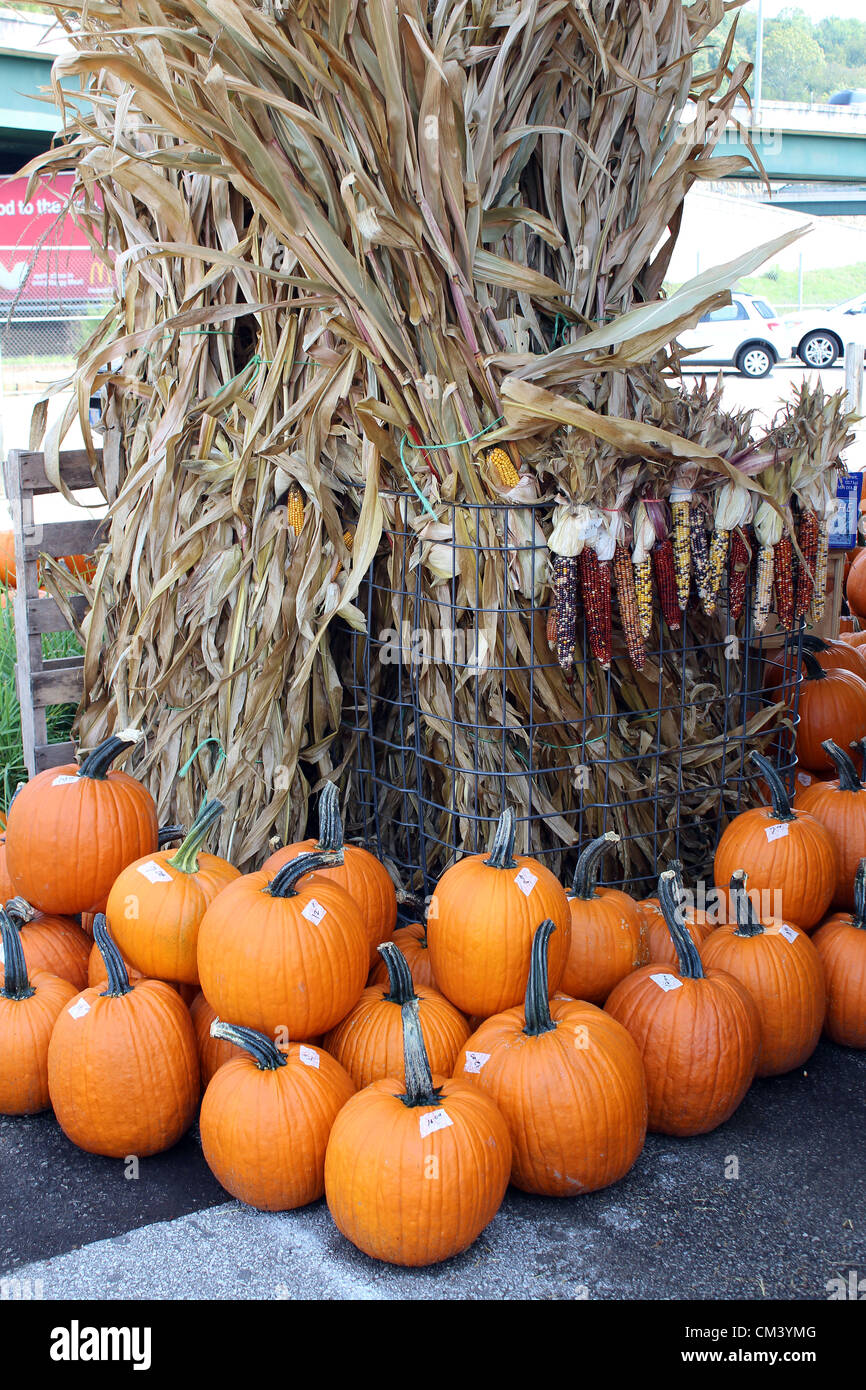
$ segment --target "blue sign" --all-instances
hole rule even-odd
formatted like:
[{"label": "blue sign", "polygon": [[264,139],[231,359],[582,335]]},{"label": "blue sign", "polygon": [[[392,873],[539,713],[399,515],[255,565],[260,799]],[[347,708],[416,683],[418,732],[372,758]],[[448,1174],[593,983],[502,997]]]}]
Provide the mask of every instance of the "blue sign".
[{"label": "blue sign", "polygon": [[858,544],[858,527],[862,494],[863,474],[853,473],[840,476],[837,485],[838,508],[830,524],[829,543],[831,549],[840,550],[851,550]]}]

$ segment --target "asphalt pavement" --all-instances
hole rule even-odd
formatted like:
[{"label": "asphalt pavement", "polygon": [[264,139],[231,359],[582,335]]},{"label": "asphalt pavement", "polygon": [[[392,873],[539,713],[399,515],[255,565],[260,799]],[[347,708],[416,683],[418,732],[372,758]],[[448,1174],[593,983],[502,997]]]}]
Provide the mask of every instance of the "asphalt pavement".
[{"label": "asphalt pavement", "polygon": [[124,1163],[83,1154],[67,1141],[50,1115],[0,1121],[0,1191],[3,1195],[0,1278],[13,1278],[44,1299],[605,1300],[749,1299],[826,1300],[832,1279],[866,1278],[866,1055],[823,1042],[806,1067],[781,1078],[756,1082],[732,1120],[710,1135],[684,1140],[652,1135],[627,1179],[601,1193],[561,1200],[531,1197],[510,1189],[497,1217],[467,1253],[427,1270],[403,1270],[375,1262],[357,1251],[336,1231],[323,1200],[297,1212],[264,1215],[227,1198],[207,1170],[194,1132],[168,1153],[141,1162],[138,1179],[125,1178]]}]

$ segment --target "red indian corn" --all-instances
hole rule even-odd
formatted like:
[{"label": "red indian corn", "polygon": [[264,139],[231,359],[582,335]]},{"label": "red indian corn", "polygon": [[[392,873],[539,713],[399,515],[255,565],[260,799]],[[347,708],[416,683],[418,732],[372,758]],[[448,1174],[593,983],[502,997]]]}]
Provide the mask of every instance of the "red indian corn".
[{"label": "red indian corn", "polygon": [[670,537],[657,543],[652,552],[653,569],[663,615],[670,631],[679,631],[681,624],[681,614],[677,589],[673,548]]},{"label": "red indian corn", "polygon": [[816,514],[810,509],[803,514],[798,531],[798,542],[802,555],[797,578],[794,614],[796,620],[803,618],[809,610],[814,590],[814,579],[816,570],[820,527]]},{"label": "red indian corn", "polygon": [[642,629],[633,567],[629,551],[621,544],[617,544],[613,561],[613,573],[615,581],[619,606],[621,627],[625,636],[630,660],[635,670],[642,671],[645,664],[645,643]]},{"label": "red indian corn", "polygon": [[751,563],[751,550],[742,530],[738,528],[732,535],[729,557],[729,613],[733,620],[740,619],[744,610],[747,585]]},{"label": "red indian corn", "polygon": [[794,621],[793,552],[793,545],[789,535],[784,535],[775,547],[773,579],[776,610],[781,625],[787,630],[793,629]]},{"label": "red indian corn", "polygon": [[599,561],[597,553],[592,547],[586,546],[580,555],[580,570],[589,644],[592,654],[604,669],[608,669],[611,662],[612,646],[611,591],[611,561]]}]

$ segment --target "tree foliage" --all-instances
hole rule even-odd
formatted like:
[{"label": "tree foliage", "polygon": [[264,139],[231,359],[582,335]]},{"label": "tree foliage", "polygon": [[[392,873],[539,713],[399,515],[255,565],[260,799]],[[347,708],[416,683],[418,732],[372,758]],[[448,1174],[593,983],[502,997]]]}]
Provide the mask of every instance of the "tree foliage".
[{"label": "tree foliage", "polygon": [[[764,65],[762,95],[765,100],[824,103],[835,93],[845,89],[866,89],[866,20],[830,17],[814,22],[804,9],[793,6],[784,10],[776,18],[766,19],[764,27]],[[707,66],[716,58],[732,27],[737,26],[731,62],[756,60],[757,25],[755,12],[747,11],[735,17],[729,14],[705,45]],[[754,76],[750,85],[754,90]]]}]

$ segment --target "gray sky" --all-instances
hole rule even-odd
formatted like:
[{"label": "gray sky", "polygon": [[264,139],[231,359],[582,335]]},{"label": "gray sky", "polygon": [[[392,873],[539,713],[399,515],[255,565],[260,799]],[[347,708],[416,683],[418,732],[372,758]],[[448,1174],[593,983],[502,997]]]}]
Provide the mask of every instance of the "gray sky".
[{"label": "gray sky", "polygon": [[[816,22],[826,17],[857,18],[866,18],[866,7],[863,0],[764,0],[764,18],[776,17],[784,8],[799,8],[811,16]],[[752,0],[744,9],[757,11],[757,0]]]}]

